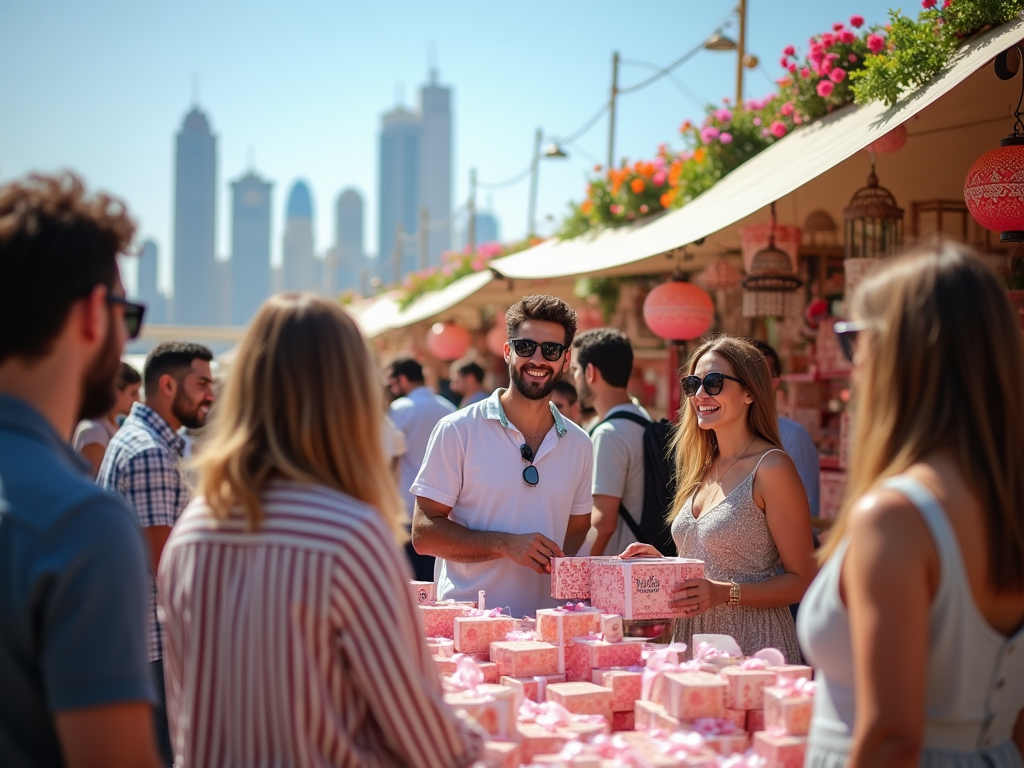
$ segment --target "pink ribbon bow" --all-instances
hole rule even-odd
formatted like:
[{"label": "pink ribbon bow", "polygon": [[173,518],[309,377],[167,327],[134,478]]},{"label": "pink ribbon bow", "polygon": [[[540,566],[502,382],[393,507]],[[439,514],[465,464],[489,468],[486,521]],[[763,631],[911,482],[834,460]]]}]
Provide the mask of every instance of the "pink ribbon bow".
[{"label": "pink ribbon bow", "polygon": [[559,606],[554,609],[558,611],[575,612],[591,612],[600,610],[587,605],[583,602],[572,603],[571,601],[564,606]]},{"label": "pink ribbon bow", "polygon": [[788,696],[813,696],[816,688],[816,682],[805,678],[791,679],[784,678],[776,680],[776,687],[780,688]]},{"label": "pink ribbon bow", "polygon": [[662,753],[677,759],[683,759],[689,756],[702,753],[706,750],[704,737],[696,731],[690,731],[684,732],[678,731],[670,734],[662,740],[659,749]]},{"label": "pink ribbon bow", "polygon": [[784,666],[786,663],[786,658],[780,649],[769,647],[761,650],[754,654],[752,658],[765,661],[767,666]]},{"label": "pink ribbon bow", "polygon": [[476,692],[478,688],[484,681],[483,673],[473,658],[466,654],[459,654],[453,656],[456,666],[456,671],[449,679],[449,683],[454,690]]},{"label": "pink ribbon bow", "polygon": [[752,657],[743,661],[739,668],[746,670],[764,670],[769,666],[768,662],[760,658]]},{"label": "pink ribbon bow", "polygon": [[694,660],[704,661],[717,658],[723,658],[725,659],[732,658],[729,653],[718,649],[711,645],[705,642],[701,642],[694,651]]},{"label": "pink ribbon bow", "polygon": [[738,734],[743,732],[733,721],[726,718],[697,718],[692,725],[695,731],[705,737],[709,737]]},{"label": "pink ribbon bow", "polygon": [[574,715],[558,702],[548,701],[539,704],[525,698],[519,710],[519,721],[524,722],[533,722],[549,730],[555,730],[573,723],[599,723],[606,724],[607,720],[601,715]]},{"label": "pink ribbon bow", "polygon": [[642,675],[642,699],[649,702],[653,689],[653,684],[659,674],[667,672],[698,671],[700,667],[699,662],[678,662],[678,654],[684,651],[687,646],[683,643],[677,644],[673,643],[664,650],[653,652],[648,659]]},{"label": "pink ribbon bow", "polygon": [[470,617],[498,617],[502,616],[502,607],[490,609],[472,609],[468,611],[466,615]]},{"label": "pink ribbon bow", "polygon": [[529,641],[537,639],[535,633],[531,631],[521,630],[517,630],[506,633],[505,640],[510,641]]}]

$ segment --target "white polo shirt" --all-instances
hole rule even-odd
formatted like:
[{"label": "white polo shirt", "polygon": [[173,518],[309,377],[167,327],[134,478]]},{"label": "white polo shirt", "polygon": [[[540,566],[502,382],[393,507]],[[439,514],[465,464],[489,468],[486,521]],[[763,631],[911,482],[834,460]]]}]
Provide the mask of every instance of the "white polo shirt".
[{"label": "white polo shirt", "polygon": [[[544,438],[533,462],[539,474],[539,483],[531,488],[521,476],[527,464],[519,453],[525,437],[505,416],[499,397],[506,390],[498,389],[487,399],[442,418],[432,433],[420,471],[411,487],[412,493],[453,508],[448,518],[472,530],[497,531],[519,534],[539,532],[562,547],[571,515],[591,515],[593,450],[588,434],[574,424],[563,419],[555,406],[550,405],[555,423]],[[434,567],[438,599],[476,600],[480,589],[487,590],[487,607],[507,607],[515,617],[532,616],[538,608],[553,607],[556,603],[550,596],[550,578],[504,557],[482,563],[461,563],[438,559]]]}]

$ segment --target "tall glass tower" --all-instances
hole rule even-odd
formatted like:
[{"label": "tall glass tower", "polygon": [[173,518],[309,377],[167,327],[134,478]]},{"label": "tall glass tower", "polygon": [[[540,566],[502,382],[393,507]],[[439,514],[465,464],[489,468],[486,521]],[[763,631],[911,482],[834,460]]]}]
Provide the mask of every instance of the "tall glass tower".
[{"label": "tall glass tower", "polygon": [[304,181],[298,179],[291,188],[288,199],[283,247],[283,262],[285,291],[307,291],[320,289],[317,278],[317,266],[314,255],[314,244],[312,222],[312,202],[308,187]]},{"label": "tall glass tower", "polygon": [[361,290],[363,271],[366,267],[364,249],[364,200],[357,190],[348,188],[338,196],[335,207],[335,275],[333,287],[337,292],[352,289]]},{"label": "tall glass tower", "polygon": [[234,325],[246,325],[253,317],[260,306],[271,293],[271,268],[270,261],[271,239],[271,207],[272,183],[261,178],[251,171],[232,183],[232,246],[230,263],[231,303],[230,322]]}]

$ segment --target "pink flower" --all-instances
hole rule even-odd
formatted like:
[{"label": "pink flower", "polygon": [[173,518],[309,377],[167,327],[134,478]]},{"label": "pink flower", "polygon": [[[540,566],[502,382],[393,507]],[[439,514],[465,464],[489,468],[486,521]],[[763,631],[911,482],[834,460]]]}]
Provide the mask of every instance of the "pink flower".
[{"label": "pink flower", "polygon": [[623,212],[624,208],[621,204],[612,204],[609,208],[610,212],[614,215],[619,215]]},{"label": "pink flower", "polygon": [[843,23],[839,22],[833,24],[833,30],[837,32],[843,31],[844,27]]},{"label": "pink flower", "polygon": [[762,131],[762,135],[763,137],[767,137],[771,134],[768,128],[763,128]]},{"label": "pink flower", "polygon": [[859,15],[855,15],[850,18],[849,24],[855,28],[860,28],[864,23],[864,18]]},{"label": "pink flower", "polygon": [[804,121],[800,114],[798,113],[794,113],[793,118],[793,122],[797,125],[801,125]]},{"label": "pink flower", "polygon": [[474,272],[480,272],[486,268],[486,261],[481,258],[477,258],[472,262],[471,267]]},{"label": "pink flower", "polygon": [[800,71],[800,76],[805,79],[809,77],[811,73],[810,69],[806,67],[802,67]]},{"label": "pink flower", "polygon": [[776,120],[771,123],[769,130],[772,135],[777,138],[782,138],[787,132],[786,126],[783,122]]},{"label": "pink flower", "polygon": [[730,122],[733,116],[731,111],[725,108],[716,110],[713,116],[719,121],[725,123]]},{"label": "pink flower", "polygon": [[848,61],[851,63],[855,63],[858,61],[858,57],[854,54],[852,53],[848,55]]},{"label": "pink flower", "polygon": [[929,9],[934,8],[936,4],[936,0],[922,0],[922,7],[925,9]]},{"label": "pink flower", "polygon": [[753,118],[753,125],[757,126],[761,126],[762,122],[761,118],[757,117]]},{"label": "pink flower", "polygon": [[837,84],[841,82],[845,79],[847,74],[845,70],[839,67],[835,67],[828,76],[832,82]]},{"label": "pink flower", "polygon": [[731,134],[727,132],[722,132],[719,136],[719,141],[723,144],[728,144],[732,142],[733,138]]},{"label": "pink flower", "polygon": [[825,48],[831,47],[836,41],[836,37],[831,33],[826,33],[822,35],[822,43]]},{"label": "pink flower", "polygon": [[827,98],[834,92],[834,85],[829,79],[823,79],[816,85],[816,91],[819,96],[823,98]]},{"label": "pink flower", "polygon": [[449,265],[442,268],[442,275],[445,277],[451,277],[453,273],[453,268]]},{"label": "pink flower", "polygon": [[867,45],[872,54],[879,54],[885,47],[885,42],[884,38],[876,34],[872,34],[867,37]]},{"label": "pink flower", "polygon": [[944,8],[948,8],[951,4],[952,0],[944,0],[943,7]]},{"label": "pink flower", "polygon": [[701,140],[704,144],[708,144],[717,138],[718,138],[720,132],[719,129],[713,126],[705,126],[700,133]]},{"label": "pink flower", "polygon": [[664,168],[665,164],[664,156],[663,158],[662,154],[667,152],[667,147],[664,143],[659,146],[659,156],[654,159],[653,164],[656,170],[660,170]]},{"label": "pink flower", "polygon": [[781,67],[785,68],[788,66],[789,62],[788,58],[784,56],[779,59],[779,63]]},{"label": "pink flower", "polygon": [[783,116],[789,116],[793,114],[794,110],[794,106],[792,102],[786,102],[781,107],[780,111]]},{"label": "pink flower", "polygon": [[[667,174],[662,170],[658,170],[652,177],[652,181],[655,186],[661,186],[666,182],[667,178]],[[721,134],[724,136],[725,134]]]},{"label": "pink flower", "polygon": [[788,57],[795,56],[796,50],[794,45],[790,44],[784,48],[783,53]]},{"label": "pink flower", "polygon": [[848,30],[844,30],[840,35],[840,42],[847,45],[852,44],[856,41],[856,35],[852,31]]}]

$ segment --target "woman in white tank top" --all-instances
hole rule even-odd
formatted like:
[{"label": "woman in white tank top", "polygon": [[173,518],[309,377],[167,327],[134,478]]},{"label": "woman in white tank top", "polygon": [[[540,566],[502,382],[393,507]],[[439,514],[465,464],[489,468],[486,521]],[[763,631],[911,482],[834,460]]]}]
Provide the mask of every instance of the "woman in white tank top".
[{"label": "woman in white tank top", "polygon": [[807,759],[807,766],[1021,767],[1024,738],[1024,347],[1018,320],[997,277],[982,261],[959,246],[944,244],[923,249],[891,263],[863,283],[852,300],[853,321],[836,327],[854,367],[856,415],[847,503],[822,553],[826,562],[803,600],[797,630],[806,656],[817,669],[818,685]]}]

